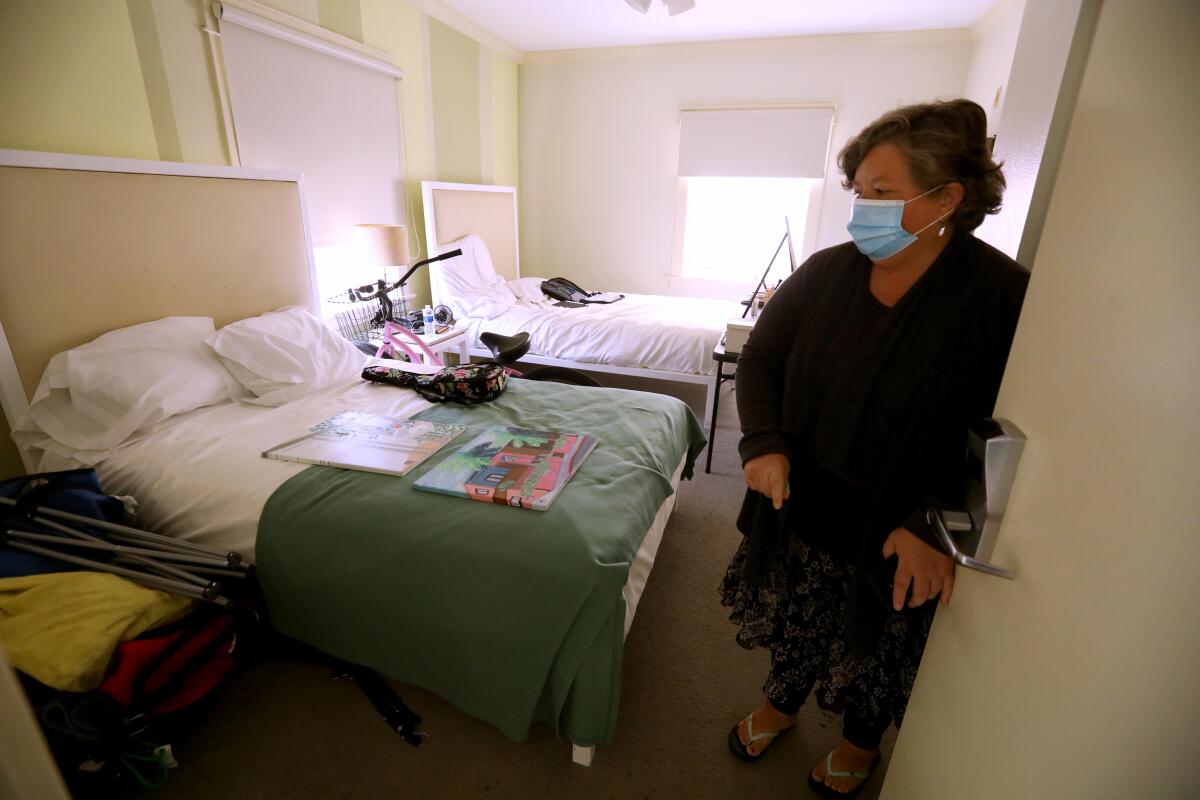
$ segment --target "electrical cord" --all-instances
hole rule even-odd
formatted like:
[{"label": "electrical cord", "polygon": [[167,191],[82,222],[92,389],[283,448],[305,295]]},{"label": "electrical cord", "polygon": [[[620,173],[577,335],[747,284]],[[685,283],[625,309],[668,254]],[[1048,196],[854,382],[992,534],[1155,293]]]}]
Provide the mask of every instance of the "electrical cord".
[{"label": "electrical cord", "polygon": [[[157,790],[166,785],[169,774],[169,770],[166,760],[165,753],[152,743],[140,738],[136,738],[129,741],[133,748],[123,750],[118,757],[119,762],[125,767],[138,783],[149,790]],[[142,766],[157,766],[154,780],[143,773]]]}]

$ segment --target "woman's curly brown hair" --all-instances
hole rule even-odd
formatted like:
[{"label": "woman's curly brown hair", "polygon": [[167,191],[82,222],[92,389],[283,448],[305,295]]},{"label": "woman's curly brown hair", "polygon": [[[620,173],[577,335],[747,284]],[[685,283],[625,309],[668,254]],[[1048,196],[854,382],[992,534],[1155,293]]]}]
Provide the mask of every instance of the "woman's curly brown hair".
[{"label": "woman's curly brown hair", "polygon": [[838,155],[838,164],[844,175],[843,186],[850,189],[858,167],[869,151],[881,143],[894,143],[904,152],[914,183],[924,191],[955,181],[963,185],[965,195],[950,220],[955,227],[970,231],[978,227],[986,215],[998,213],[1006,182],[1000,165],[991,158],[986,138],[986,114],[978,104],[966,99],[902,106],[881,116],[848,142]]}]

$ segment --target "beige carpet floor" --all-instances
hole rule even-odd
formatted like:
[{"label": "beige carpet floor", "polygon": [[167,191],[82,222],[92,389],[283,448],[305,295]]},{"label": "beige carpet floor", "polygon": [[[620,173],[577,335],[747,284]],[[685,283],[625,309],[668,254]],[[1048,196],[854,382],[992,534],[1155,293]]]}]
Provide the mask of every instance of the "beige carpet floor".
[{"label": "beige carpet floor", "polygon": [[[805,798],[811,796],[804,776],[838,739],[841,719],[806,704],[796,728],[778,742],[761,762],[745,765],[727,752],[726,731],[761,700],[760,687],[769,661],[766,652],[740,649],[717,595],[717,585],[740,538],[732,524],[744,489],[736,449],[738,431],[731,384],[723,389],[712,475],[705,475],[700,462],[695,480],[684,483],[625,647],[620,715],[615,742],[598,748],[592,768],[572,765],[569,746],[541,726],[527,743],[515,743],[428,692],[397,683],[399,694],[421,716],[430,739],[421,749],[411,748],[389,730],[353,684],[331,680],[329,671],[316,665],[263,658],[237,674],[221,690],[190,732],[172,744],[179,764],[165,790],[144,795],[175,798]],[[859,797],[877,798],[895,733],[884,739],[884,760]],[[673,392],[698,409],[704,398],[696,386]],[[625,380],[632,389],[648,385]]]}]

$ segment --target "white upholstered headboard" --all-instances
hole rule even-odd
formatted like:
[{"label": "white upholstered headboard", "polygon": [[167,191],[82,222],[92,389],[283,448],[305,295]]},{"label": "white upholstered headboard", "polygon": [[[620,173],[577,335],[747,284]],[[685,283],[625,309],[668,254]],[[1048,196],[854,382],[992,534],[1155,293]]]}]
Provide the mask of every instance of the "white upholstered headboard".
[{"label": "white upholstered headboard", "polygon": [[0,400],[9,423],[25,410],[49,359],[55,354],[87,342],[108,331],[172,315],[212,316],[217,326],[289,305],[306,305],[318,311],[316,280],[300,173],[7,150],[0,150]]},{"label": "white upholstered headboard", "polygon": [[[446,252],[449,244],[469,234],[479,235],[487,246],[497,274],[510,281],[520,276],[516,187],[423,181],[422,188],[427,248],[430,256]],[[431,287],[435,302],[439,300],[437,283],[431,271]]]}]

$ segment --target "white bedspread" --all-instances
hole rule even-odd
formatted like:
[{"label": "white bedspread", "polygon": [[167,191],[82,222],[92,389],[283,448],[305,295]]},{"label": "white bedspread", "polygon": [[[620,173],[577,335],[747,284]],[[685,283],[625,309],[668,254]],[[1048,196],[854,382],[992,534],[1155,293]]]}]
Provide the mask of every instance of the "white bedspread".
[{"label": "white bedspread", "polygon": [[481,347],[477,336],[488,331],[510,336],[523,330],[530,334],[530,353],[573,361],[694,374],[711,374],[715,368],[711,353],[724,332],[729,319],[740,315],[742,308],[736,303],[722,300],[646,295],[629,295],[613,304],[568,308],[520,302],[493,319],[472,318],[468,320],[473,348]]},{"label": "white bedspread", "polygon": [[368,383],[358,379],[334,385],[313,395],[273,408],[233,403],[207,407],[175,418],[149,435],[122,446],[95,467],[106,490],[134,496],[139,505],[134,525],[223,550],[236,550],[253,562],[259,518],[269,496],[286,480],[310,466],[261,458],[262,451],[305,433],[312,426],[344,410],[358,410],[404,419],[430,406],[411,390]]}]

